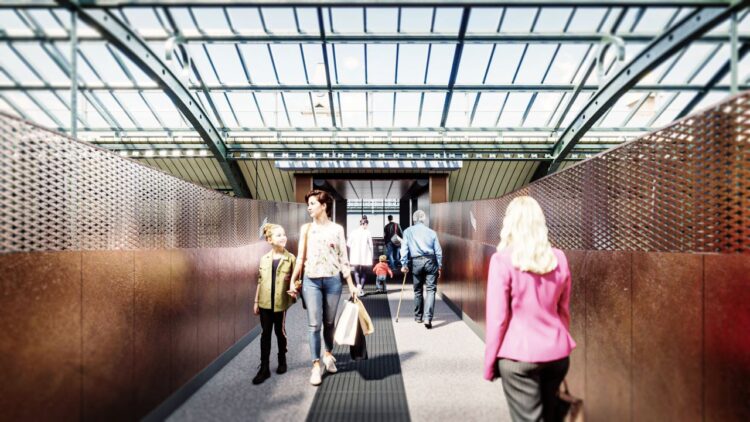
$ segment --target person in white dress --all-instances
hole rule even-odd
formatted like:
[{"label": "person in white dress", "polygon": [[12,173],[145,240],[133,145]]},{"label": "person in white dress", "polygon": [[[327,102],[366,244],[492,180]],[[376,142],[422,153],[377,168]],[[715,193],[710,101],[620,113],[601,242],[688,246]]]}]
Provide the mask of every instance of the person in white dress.
[{"label": "person in white dress", "polygon": [[349,234],[347,245],[350,249],[350,263],[353,268],[355,281],[359,290],[359,296],[364,296],[364,286],[366,279],[368,270],[373,266],[373,243],[372,236],[368,228],[369,223],[365,215],[362,217],[359,227]]}]

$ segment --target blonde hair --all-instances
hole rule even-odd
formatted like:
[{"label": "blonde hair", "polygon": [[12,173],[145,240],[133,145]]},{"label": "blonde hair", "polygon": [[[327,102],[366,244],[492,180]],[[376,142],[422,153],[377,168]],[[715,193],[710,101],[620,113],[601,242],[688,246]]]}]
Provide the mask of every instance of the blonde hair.
[{"label": "blonde hair", "polygon": [[379,262],[386,262],[387,260],[387,259],[386,255],[380,255],[379,258]]},{"label": "blonde hair", "polygon": [[263,235],[267,241],[271,238],[273,230],[277,228],[282,228],[283,230],[283,227],[277,224],[269,223],[267,223],[262,226]]},{"label": "blonde hair", "polygon": [[537,201],[528,196],[521,196],[512,200],[506,210],[500,235],[501,240],[497,247],[498,251],[511,249],[511,261],[513,266],[521,270],[538,274],[545,274],[555,269],[558,263],[548,239],[548,230],[543,212]]}]

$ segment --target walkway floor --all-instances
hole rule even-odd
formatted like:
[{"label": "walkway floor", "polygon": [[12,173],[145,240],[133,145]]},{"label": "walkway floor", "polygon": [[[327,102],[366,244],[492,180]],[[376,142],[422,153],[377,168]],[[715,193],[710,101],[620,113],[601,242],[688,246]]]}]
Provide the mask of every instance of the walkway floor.
[{"label": "walkway floor", "polygon": [[[510,421],[500,382],[488,383],[482,377],[483,343],[470,328],[454,314],[442,300],[437,300],[433,327],[430,331],[413,320],[413,294],[408,283],[404,292],[399,323],[395,322],[400,284],[389,284],[388,300],[406,394],[410,419],[417,422],[455,419],[471,421]],[[306,419],[318,389],[308,383],[310,371],[306,318],[301,306],[296,305],[287,313],[287,334],[289,339],[288,372],[283,375],[275,374],[276,343],[274,338],[272,353],[272,377],[259,386],[252,385],[251,380],[256,373],[259,362],[259,336],[186,402],[170,416],[169,421],[255,421],[301,420]]]}]

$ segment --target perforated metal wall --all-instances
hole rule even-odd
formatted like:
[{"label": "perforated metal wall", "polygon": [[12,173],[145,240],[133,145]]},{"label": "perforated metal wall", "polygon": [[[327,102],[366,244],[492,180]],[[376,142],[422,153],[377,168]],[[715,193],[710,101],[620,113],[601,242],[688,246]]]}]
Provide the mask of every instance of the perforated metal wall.
[{"label": "perforated metal wall", "polygon": [[503,216],[508,203],[516,196],[529,195],[538,200],[545,212],[553,245],[565,249],[597,250],[750,253],[750,96],[750,92],[745,92],[717,105],[550,176],[542,179],[503,197],[490,200],[431,205],[432,225],[440,232],[492,245],[497,244]]},{"label": "perforated metal wall", "polygon": [[304,206],[298,204],[236,199],[179,179],[100,149],[27,123],[13,117],[0,114],[0,253],[27,251],[198,248],[231,247],[249,244],[259,239],[259,228],[265,220],[283,224],[291,234],[295,232],[306,216]]}]

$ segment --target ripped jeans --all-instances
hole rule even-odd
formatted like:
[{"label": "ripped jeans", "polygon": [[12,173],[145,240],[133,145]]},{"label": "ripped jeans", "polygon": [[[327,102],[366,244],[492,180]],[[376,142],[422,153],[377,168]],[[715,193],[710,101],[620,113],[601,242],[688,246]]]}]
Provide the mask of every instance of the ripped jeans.
[{"label": "ripped jeans", "polygon": [[304,277],[302,290],[307,308],[309,332],[309,344],[313,363],[321,358],[321,344],[320,333],[322,328],[326,351],[331,352],[334,346],[333,341],[337,309],[342,291],[342,281],[339,275],[329,277],[313,278]]}]

